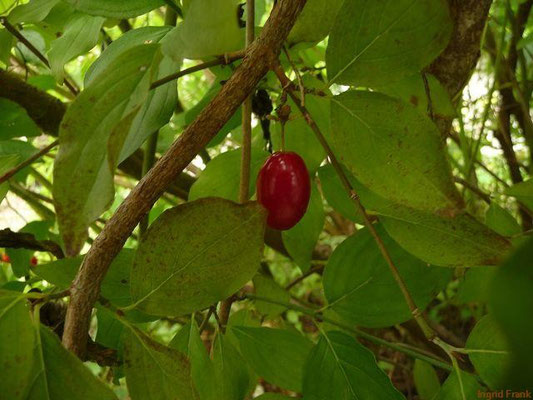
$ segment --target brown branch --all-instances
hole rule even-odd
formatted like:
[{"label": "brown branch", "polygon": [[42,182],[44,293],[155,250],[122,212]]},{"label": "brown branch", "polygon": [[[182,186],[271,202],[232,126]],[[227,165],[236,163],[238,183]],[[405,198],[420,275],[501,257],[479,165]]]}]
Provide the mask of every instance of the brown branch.
[{"label": "brown branch", "polygon": [[135,227],[168,186],[217,133],[231,117],[261,79],[268,71],[269,66],[277,56],[283,43],[305,3],[305,0],[279,0],[274,8],[258,39],[248,48],[242,63],[220,91],[179,137],[165,154],[131,192],[108,222],[85,257],[71,288],[71,299],[67,312],[63,342],[65,347],[78,355],[84,354],[91,310],[98,297],[101,283],[111,262],[118,253]]},{"label": "brown branch", "polygon": [[62,248],[55,242],[48,240],[44,240],[40,241],[35,238],[33,234],[21,232],[14,232],[9,229],[0,230],[0,247],[18,249],[26,249],[51,253],[58,258],[64,258],[64,254]]}]

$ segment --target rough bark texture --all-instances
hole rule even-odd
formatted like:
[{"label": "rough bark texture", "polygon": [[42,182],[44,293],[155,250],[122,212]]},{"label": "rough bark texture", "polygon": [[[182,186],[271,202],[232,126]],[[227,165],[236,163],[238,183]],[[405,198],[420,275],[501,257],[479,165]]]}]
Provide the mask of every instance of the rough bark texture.
[{"label": "rough bark texture", "polygon": [[435,61],[431,65],[427,71],[433,74],[443,84],[452,99],[457,97],[467,83],[476,65],[480,55],[481,41],[492,0],[448,0],[450,10],[454,23],[454,27],[451,39],[447,47]]},{"label": "rough bark texture", "polygon": [[280,0],[276,5],[260,36],[248,49],[242,63],[217,95],[133,190],[118,209],[97,238],[87,254],[71,287],[71,298],[66,317],[63,343],[65,347],[78,355],[84,355],[86,348],[87,336],[92,308],[99,295],[101,282],[112,260],[116,256],[135,227],[168,186],[217,133],[231,117],[240,105],[267,72],[271,63],[277,58],[282,44],[293,25],[299,13],[305,4],[305,0]]}]

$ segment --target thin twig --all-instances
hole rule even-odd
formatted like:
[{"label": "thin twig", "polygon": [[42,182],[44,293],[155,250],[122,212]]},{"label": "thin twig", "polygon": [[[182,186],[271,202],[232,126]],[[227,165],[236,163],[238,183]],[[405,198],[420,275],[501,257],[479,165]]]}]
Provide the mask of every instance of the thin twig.
[{"label": "thin twig", "polygon": [[227,65],[232,63],[244,57],[244,51],[237,51],[239,52],[232,53],[222,56],[218,56],[213,60],[205,62],[199,64],[185,69],[165,77],[153,82],[150,87],[150,90],[152,90],[186,75],[205,69],[215,66],[222,65]]},{"label": "thin twig", "polygon": [[41,150],[36,153],[26,160],[9,170],[5,174],[0,177],[0,184],[1,184],[9,179],[21,170],[26,167],[30,165],[45,154],[46,154],[54,148],[59,144],[59,140],[56,140]]},{"label": "thin twig", "polygon": [[50,240],[37,240],[33,234],[24,232],[14,232],[9,229],[0,230],[0,247],[18,249],[20,248],[32,250],[48,252],[52,253],[56,258],[64,258],[64,254],[61,247],[56,243]]},{"label": "thin twig", "polygon": [[[50,64],[47,58],[30,42],[8,21],[6,17],[0,17],[0,21],[4,26],[9,33],[10,33],[15,37],[22,43],[35,55],[50,69]],[[79,91],[68,79],[64,79],[65,84],[74,95],[78,95]]]},{"label": "thin twig", "polygon": [[316,265],[312,267],[302,275],[295,279],[286,286],[285,289],[287,291],[291,289],[296,285],[304,280],[308,277],[316,273],[317,274],[321,274],[323,271],[325,266],[323,265]]},{"label": "thin twig", "polygon": [[287,92],[299,109],[307,123],[313,131],[326,152],[330,161],[356,208],[356,210],[363,218],[365,226],[368,228],[388,266],[405,299],[413,317],[418,324],[427,339],[432,340],[436,335],[425,319],[425,317],[414,301],[405,283],[391,257],[382,240],[378,234],[358,196],[352,185],[348,179],[327,141],[307,109],[302,105],[300,100],[296,94],[292,83],[285,74],[285,73],[279,61],[271,67]]}]

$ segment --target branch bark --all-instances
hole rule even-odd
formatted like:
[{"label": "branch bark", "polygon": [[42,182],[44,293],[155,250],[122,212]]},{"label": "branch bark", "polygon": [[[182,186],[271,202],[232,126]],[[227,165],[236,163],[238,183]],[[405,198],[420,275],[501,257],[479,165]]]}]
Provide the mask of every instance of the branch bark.
[{"label": "branch bark", "polygon": [[99,294],[101,282],[112,260],[118,253],[137,224],[168,186],[217,133],[231,117],[244,100],[252,91],[260,80],[268,71],[269,66],[279,54],[282,44],[307,0],[279,0],[274,8],[258,39],[248,49],[242,63],[221,90],[157,163],[132,191],[108,222],[101,234],[97,237],[85,258],[71,287],[71,299],[67,312],[63,342],[65,347],[78,355],[83,355],[86,350],[86,339],[89,326],[91,310]]},{"label": "branch bark", "polygon": [[32,233],[14,232],[9,229],[4,229],[0,231],[0,247],[5,248],[21,249],[26,249],[47,252],[51,253],[58,258],[64,258],[64,254],[61,247],[55,242],[48,240],[38,241]]}]

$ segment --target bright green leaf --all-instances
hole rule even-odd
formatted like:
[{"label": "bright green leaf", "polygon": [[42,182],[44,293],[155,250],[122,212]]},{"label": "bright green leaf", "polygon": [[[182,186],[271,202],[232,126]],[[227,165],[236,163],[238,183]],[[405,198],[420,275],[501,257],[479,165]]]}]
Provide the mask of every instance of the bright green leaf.
[{"label": "bright green leaf", "polygon": [[413,377],[414,381],[420,400],[432,400],[433,398],[440,389],[440,382],[436,372],[432,365],[416,358],[413,371]]},{"label": "bright green leaf", "polygon": [[304,399],[309,400],[356,400],[393,399],[398,400],[405,398],[393,386],[386,374],[378,367],[374,355],[355,339],[348,335],[341,332],[334,331],[324,333],[310,355],[305,366],[303,389]]},{"label": "bright green leaf", "polygon": [[116,18],[128,18],[135,17],[148,12],[165,4],[163,0],[63,0],[75,7],[79,11],[92,15]]},{"label": "bright green leaf", "polygon": [[265,210],[256,203],[239,205],[230,201],[217,198],[206,198],[182,205],[166,211],[153,223],[141,240],[135,259],[131,276],[131,291],[133,300],[139,309],[155,315],[180,315],[203,309],[232,294],[252,278],[259,265],[262,253],[265,221]]},{"label": "bright green leaf", "polygon": [[287,39],[290,45],[301,43],[305,43],[311,45],[324,39],[329,33],[337,15],[338,11],[342,5],[343,0],[308,0],[305,5]]},{"label": "bright green leaf", "polygon": [[[228,151],[220,154],[209,162],[206,168],[192,186],[189,193],[189,201],[195,200],[199,198],[213,196],[219,197],[238,202],[239,196],[241,161],[242,150],[238,149]],[[260,169],[269,155],[266,151],[253,148],[251,158],[251,166],[249,191],[250,197],[255,191],[255,178],[258,174]]]},{"label": "bright green leaf", "polygon": [[532,211],[533,211],[533,179],[532,179],[516,184],[506,190],[505,193],[516,198]]},{"label": "bright green leaf", "polygon": [[30,137],[38,136],[40,134],[40,130],[29,116],[24,108],[17,104],[6,99],[0,99],[0,140],[7,140],[12,138],[25,136]]},{"label": "bright green leaf", "polygon": [[478,391],[484,392],[481,386],[473,376],[462,371],[460,381],[455,370],[446,380],[437,394],[432,400],[469,400],[479,398]]},{"label": "bright green leaf", "polygon": [[493,201],[489,207],[486,213],[486,225],[496,232],[504,236],[512,236],[521,233],[522,231],[520,226],[514,217],[506,210]]},{"label": "bright green leaf", "polygon": [[48,52],[48,57],[50,62],[52,73],[59,82],[63,82],[65,75],[64,68],[65,64],[74,58],[89,51],[97,44],[101,28],[106,18],[85,15],[87,14],[76,13],[65,26],[65,30],[62,36],[52,42],[50,50]]},{"label": "bright green leaf", "polygon": [[[254,287],[256,295],[263,298],[274,299],[281,302],[289,303],[290,299],[290,294],[275,282],[273,278],[260,273],[253,278]],[[255,304],[256,309],[261,313],[267,316],[274,317],[284,312],[286,308],[280,305],[272,304],[266,302],[258,301]]]},{"label": "bright green leaf", "polygon": [[132,118],[139,109],[148,94],[152,71],[152,64],[158,49],[157,44],[142,44],[122,53],[91,86],[85,89],[68,108],[60,127],[60,148],[55,160],[54,169],[54,187],[53,192],[60,230],[69,255],[77,255],[87,236],[87,227],[110,206],[114,196],[113,173],[117,163],[117,159]]},{"label": "bright green leaf", "polygon": [[326,58],[330,83],[364,86],[372,86],[395,81],[419,71],[437,57],[447,44],[453,27],[447,4],[444,0],[355,0],[345,1],[332,28]]},{"label": "bright green leaf", "polygon": [[26,4],[22,4],[14,8],[9,14],[8,19],[11,24],[28,23],[33,23],[42,21],[49,14],[51,10],[60,0],[32,0]]}]

